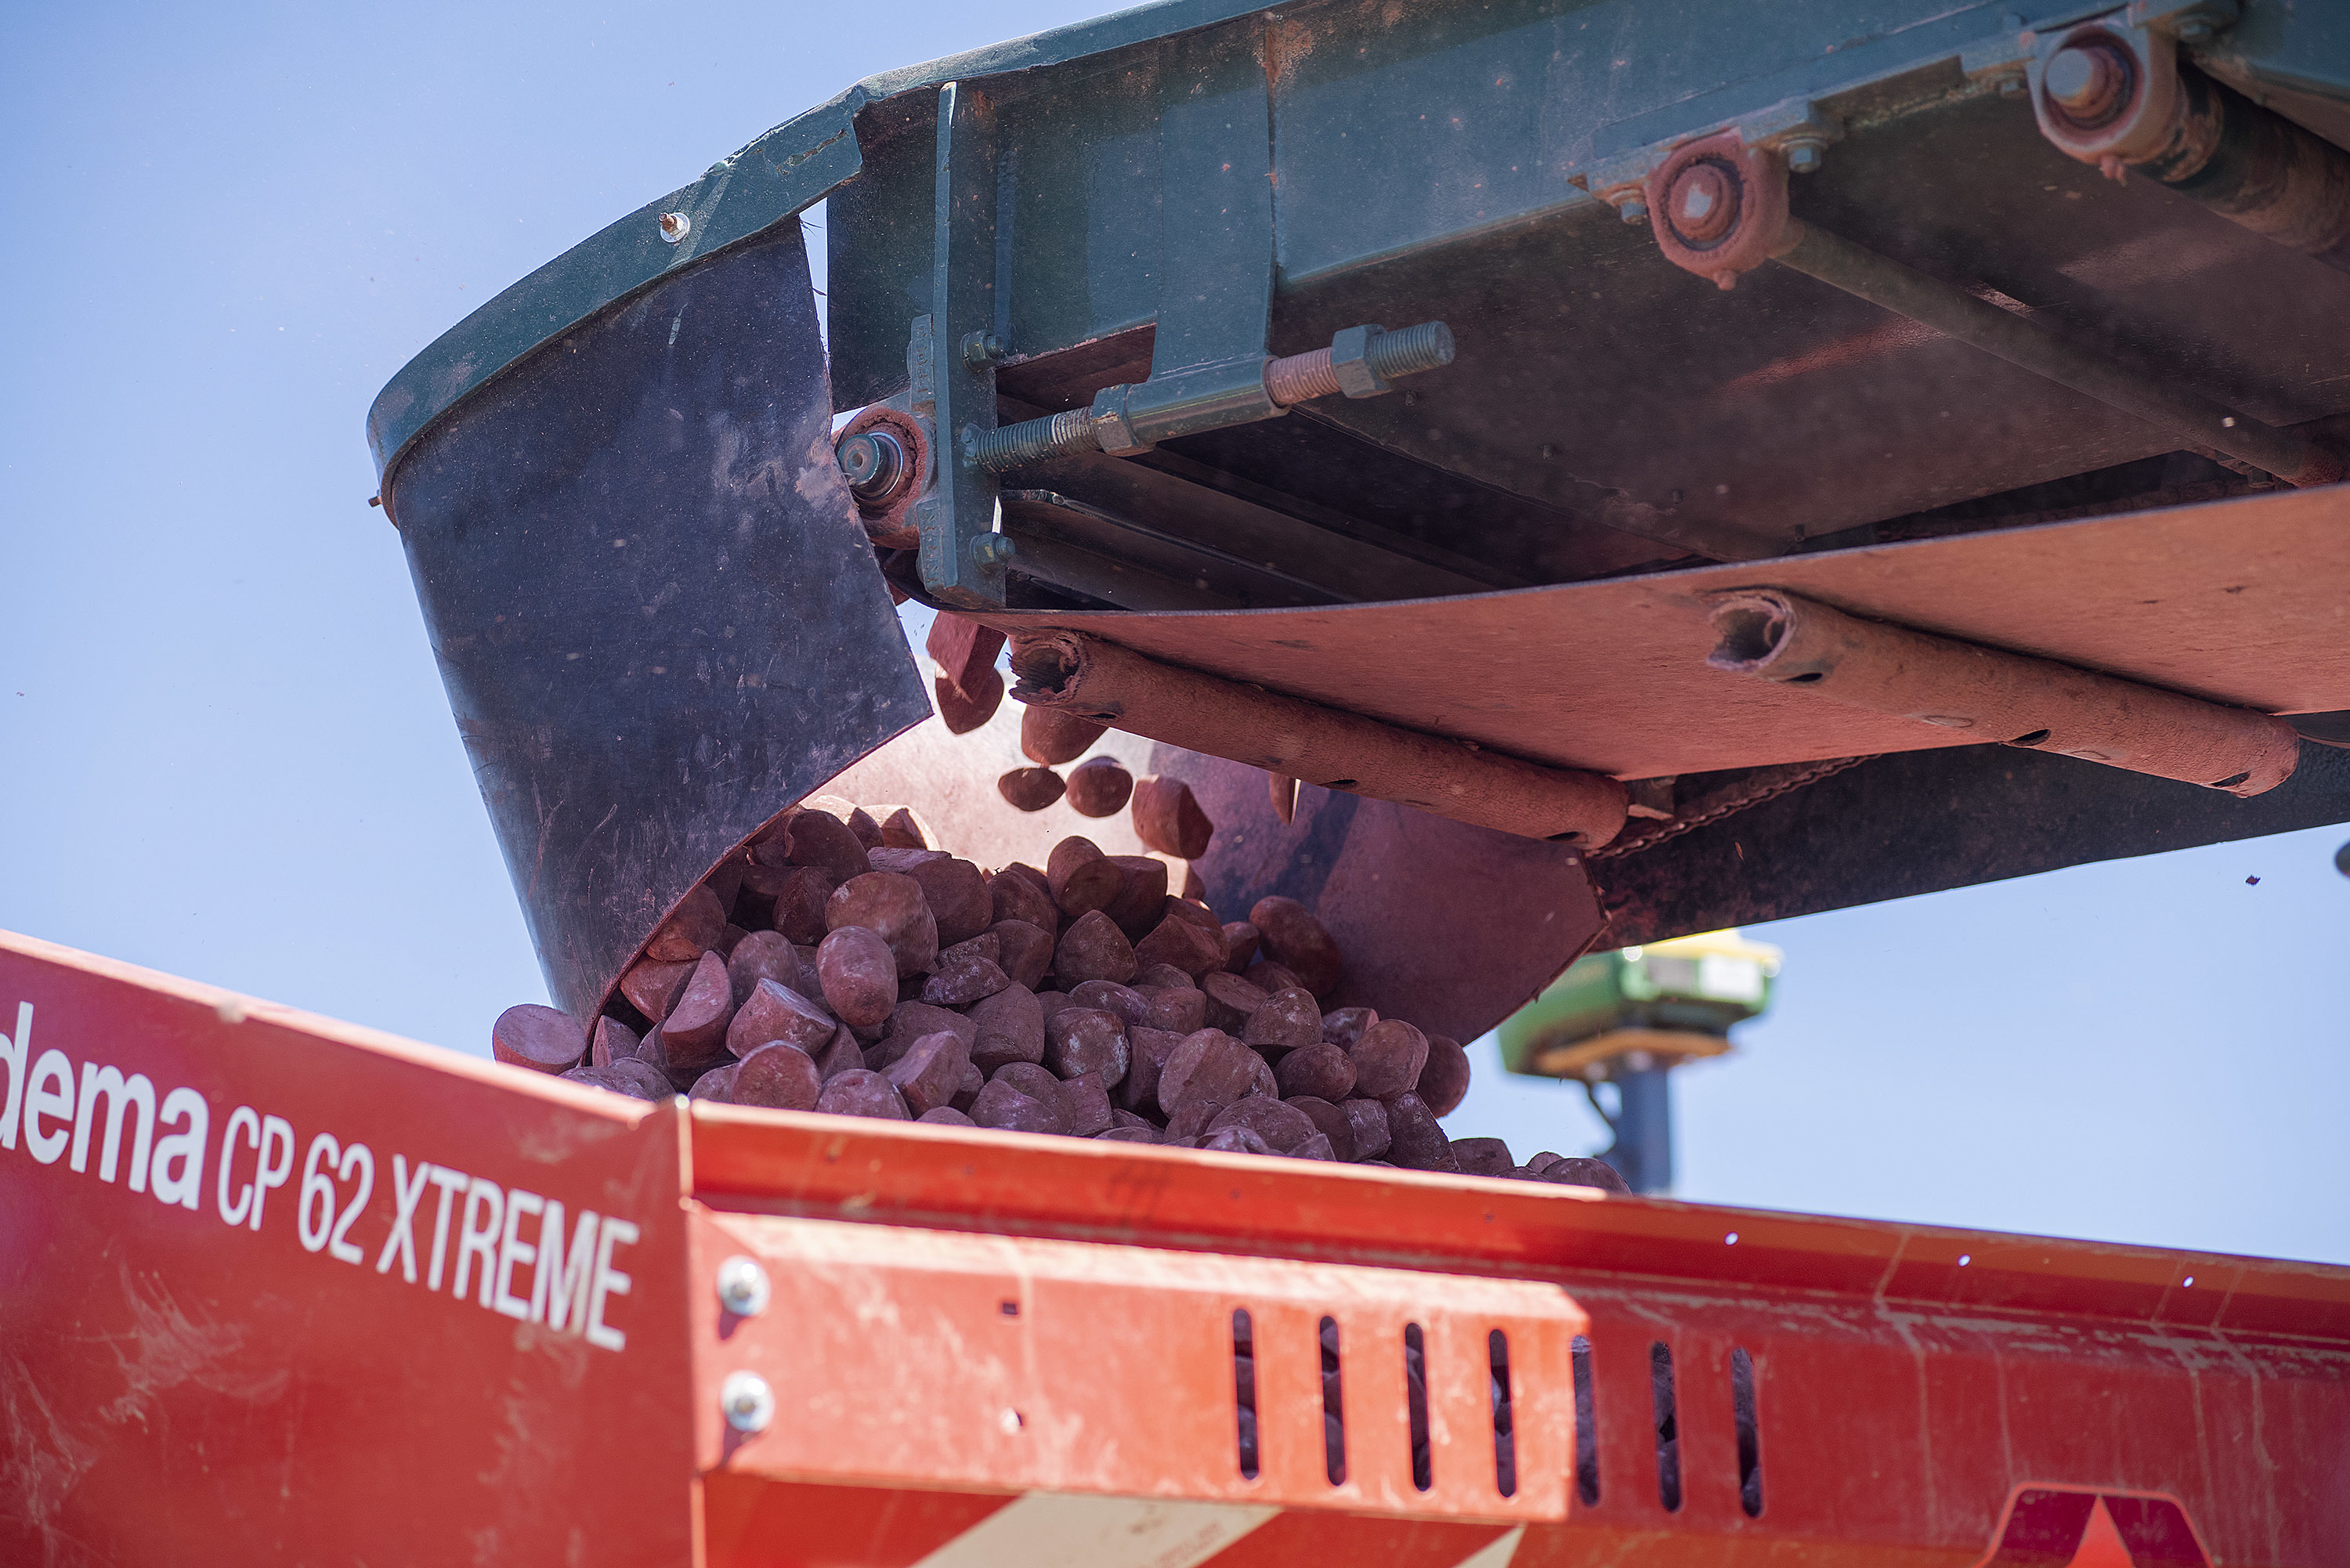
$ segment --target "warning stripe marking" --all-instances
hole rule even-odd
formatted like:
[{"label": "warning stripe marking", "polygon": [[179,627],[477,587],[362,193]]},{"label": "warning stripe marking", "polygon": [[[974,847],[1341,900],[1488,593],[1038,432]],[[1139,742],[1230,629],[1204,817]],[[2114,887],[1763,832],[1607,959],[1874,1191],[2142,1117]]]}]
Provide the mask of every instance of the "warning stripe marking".
[{"label": "warning stripe marking", "polygon": [[1020,1497],[920,1561],[919,1568],[1196,1568],[1274,1517],[1280,1510],[1266,1506],[1032,1492]]}]

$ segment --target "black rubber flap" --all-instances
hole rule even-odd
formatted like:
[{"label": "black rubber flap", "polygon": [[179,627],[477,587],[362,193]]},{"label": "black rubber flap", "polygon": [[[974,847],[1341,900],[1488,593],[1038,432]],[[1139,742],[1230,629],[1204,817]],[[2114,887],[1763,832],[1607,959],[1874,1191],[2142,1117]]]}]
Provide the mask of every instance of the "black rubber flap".
[{"label": "black rubber flap", "polygon": [[827,379],[802,242],[795,223],[779,239],[731,251],[671,279],[553,343],[459,406],[418,442],[387,485],[449,695],[556,1002],[588,1017],[669,909],[728,852],[775,815],[931,711],[925,691],[831,451]]}]

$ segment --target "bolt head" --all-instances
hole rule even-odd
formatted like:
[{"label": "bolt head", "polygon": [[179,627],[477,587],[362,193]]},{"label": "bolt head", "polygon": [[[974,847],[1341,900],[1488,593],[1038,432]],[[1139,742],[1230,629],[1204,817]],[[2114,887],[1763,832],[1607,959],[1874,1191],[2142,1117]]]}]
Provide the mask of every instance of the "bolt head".
[{"label": "bolt head", "polygon": [[1619,218],[1627,224],[1644,224],[1649,221],[1648,210],[1644,201],[1634,199],[1624,202],[1618,208]]},{"label": "bolt head", "polygon": [[739,1370],[729,1374],[721,1386],[721,1410],[731,1428],[747,1435],[764,1431],[772,1422],[775,1407],[775,1394],[766,1380],[755,1372]]},{"label": "bolt head", "polygon": [[983,567],[1008,565],[1016,552],[1015,543],[1002,534],[990,533],[978,537],[972,542],[972,554],[976,563]]},{"label": "bolt head", "polygon": [[853,483],[868,479],[879,468],[880,459],[876,444],[869,436],[861,434],[844,441],[838,450],[838,462],[843,473]]},{"label": "bolt head", "polygon": [[2042,74],[2043,92],[2051,109],[2066,122],[2085,131],[2110,124],[2126,110],[2135,88],[2137,70],[2128,51],[2117,39],[2094,30],[2087,36],[2075,37],[2050,57]]},{"label": "bolt head", "polygon": [[1666,217],[1676,234],[1685,244],[1706,244],[1724,238],[1735,226],[1739,213],[1739,190],[1730,169],[1710,158],[1692,162],[1678,174],[1667,197]]},{"label": "bolt head", "polygon": [[771,1289],[769,1278],[759,1263],[747,1256],[736,1255],[728,1258],[719,1266],[715,1281],[718,1298],[724,1311],[738,1316],[751,1316],[762,1312],[769,1303]]},{"label": "bolt head", "polygon": [[690,217],[682,212],[671,212],[660,214],[658,220],[658,229],[662,239],[670,244],[680,244],[691,232],[691,224]]},{"label": "bolt head", "polygon": [[963,357],[967,364],[974,368],[983,368],[998,363],[1005,357],[1006,349],[1002,338],[995,334],[973,332],[965,337],[962,344]]},{"label": "bolt head", "polygon": [[1789,145],[1786,151],[1786,165],[1793,173],[1805,174],[1816,171],[1825,161],[1825,150],[1818,142],[1798,141]]}]

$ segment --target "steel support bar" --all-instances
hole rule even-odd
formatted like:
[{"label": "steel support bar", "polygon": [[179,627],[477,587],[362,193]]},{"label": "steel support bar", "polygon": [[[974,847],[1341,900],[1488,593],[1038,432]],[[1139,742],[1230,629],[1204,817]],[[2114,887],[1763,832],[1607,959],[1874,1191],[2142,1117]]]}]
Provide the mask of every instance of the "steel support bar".
[{"label": "steel support bar", "polygon": [[1669,1066],[1654,1065],[1638,1069],[1623,1068],[1610,1075],[1620,1095],[1617,1113],[1607,1118],[1614,1134],[1614,1144],[1601,1155],[1617,1168],[1634,1192],[1660,1196],[1669,1194],[1674,1179]]},{"label": "steel support bar", "polygon": [[1351,399],[1375,396],[1391,389],[1391,379],[1451,364],[1456,347],[1445,323],[1433,321],[1389,333],[1376,324],[1343,329],[1328,348],[1253,363],[1240,359],[1102,389],[1089,409],[1072,410],[978,433],[971,439],[970,458],[983,470],[998,472],[1034,462],[1099,452],[1130,457],[1166,440],[1269,417],[1302,401],[1343,392]]},{"label": "steel support bar", "polygon": [[972,607],[1002,607],[1010,544],[995,532],[996,487],[990,473],[969,456],[978,438],[997,425],[994,364],[1001,356],[996,246],[998,186],[995,109],[988,97],[970,83],[948,82],[939,92],[931,343],[937,440],[935,493],[913,508],[920,536],[919,566],[924,586],[947,602]]},{"label": "steel support bar", "polygon": [[1808,222],[1787,218],[1769,254],[1779,263],[2183,437],[2192,445],[2216,450],[2298,486],[2329,484],[2345,476],[2341,457],[2304,437],[2272,427],[2201,396],[2164,384],[2074,344],[2033,317],[2019,316]]},{"label": "steel support bar", "polygon": [[1711,668],[1803,690],[1831,701],[2012,746],[2039,749],[2250,797],[2274,788],[2291,776],[2298,762],[2299,738],[2285,720],[1994,648],[1939,637],[1879,620],[1863,619],[1776,589],[1749,589],[1716,596],[1710,614],[1721,643],[1707,659]]},{"label": "steel support bar", "polygon": [[1015,699],[1032,705],[1071,711],[1121,730],[1356,794],[1395,802],[1445,817],[1531,838],[1596,847],[1616,837],[1627,817],[1624,785],[1600,774],[1538,765],[1455,741],[1407,731],[1354,713],[1151,660],[1114,643],[1077,634],[1016,629],[1011,634]]}]

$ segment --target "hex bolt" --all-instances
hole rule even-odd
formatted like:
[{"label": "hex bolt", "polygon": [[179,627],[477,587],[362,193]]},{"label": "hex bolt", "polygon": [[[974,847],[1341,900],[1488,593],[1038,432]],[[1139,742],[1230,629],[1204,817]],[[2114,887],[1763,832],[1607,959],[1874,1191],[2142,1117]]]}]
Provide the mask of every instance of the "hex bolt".
[{"label": "hex bolt", "polygon": [[2072,40],[2050,57],[2043,72],[2043,90],[2052,109],[2068,123],[2085,130],[2112,123],[2126,108],[2135,88],[2136,69],[2128,52],[2110,36],[2095,34]]},{"label": "hex bolt", "polygon": [[715,1274],[716,1292],[722,1307],[729,1314],[745,1317],[757,1314],[768,1305],[771,1289],[768,1276],[759,1263],[751,1257],[737,1254],[723,1261]]},{"label": "hex bolt", "polygon": [[1725,167],[1711,159],[1700,159],[1689,164],[1676,178],[1667,199],[1667,219],[1685,244],[1703,244],[1721,239],[1736,224],[1739,202],[1735,178]]},{"label": "hex bolt", "polygon": [[1620,220],[1627,225],[1646,224],[1649,219],[1648,208],[1644,201],[1636,196],[1623,202],[1617,207]]},{"label": "hex bolt", "polygon": [[1447,325],[1438,320],[1389,333],[1375,325],[1347,328],[1335,335],[1330,348],[1274,359],[1265,366],[1264,381],[1273,400],[1284,406],[1341,392],[1355,399],[1389,391],[1391,379],[1418,373],[1451,363],[1456,349]]},{"label": "hex bolt", "polygon": [[976,565],[983,568],[1009,565],[1016,553],[1016,544],[1007,536],[997,532],[980,535],[972,541],[970,553]]},{"label": "hex bolt", "polygon": [[1786,164],[1791,172],[1804,174],[1814,172],[1823,165],[1825,159],[1825,143],[1817,140],[1806,138],[1791,140],[1785,148]]},{"label": "hex bolt", "polygon": [[905,452],[897,436],[885,430],[873,429],[845,438],[837,448],[836,458],[856,500],[868,505],[886,503],[899,487],[908,469]]},{"label": "hex bolt", "polygon": [[983,369],[1001,362],[1006,356],[1006,348],[1001,337],[992,333],[975,332],[964,336],[961,347],[965,364],[974,369]]},{"label": "hex bolt", "polygon": [[658,220],[659,232],[663,240],[672,245],[681,243],[691,232],[691,223],[690,217],[682,212],[671,212],[660,214]]},{"label": "hex bolt", "polygon": [[758,1433],[769,1426],[775,1414],[775,1403],[773,1390],[765,1379],[754,1371],[738,1370],[729,1374],[721,1386],[721,1409],[730,1428],[747,1435]]}]

